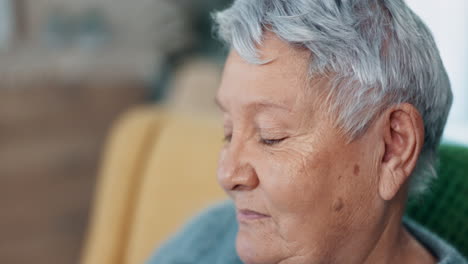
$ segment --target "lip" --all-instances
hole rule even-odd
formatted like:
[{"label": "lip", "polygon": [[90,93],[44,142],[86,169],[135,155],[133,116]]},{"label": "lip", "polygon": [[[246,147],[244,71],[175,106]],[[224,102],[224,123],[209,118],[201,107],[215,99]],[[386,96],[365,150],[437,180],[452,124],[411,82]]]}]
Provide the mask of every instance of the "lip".
[{"label": "lip", "polygon": [[240,222],[245,222],[263,219],[268,218],[271,216],[264,214],[252,210],[246,209],[238,209],[237,212],[237,220]]}]

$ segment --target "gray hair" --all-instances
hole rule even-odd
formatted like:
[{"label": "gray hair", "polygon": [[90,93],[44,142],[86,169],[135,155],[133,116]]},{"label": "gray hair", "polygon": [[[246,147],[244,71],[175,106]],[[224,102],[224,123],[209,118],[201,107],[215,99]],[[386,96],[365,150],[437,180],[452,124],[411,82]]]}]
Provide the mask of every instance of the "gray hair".
[{"label": "gray hair", "polygon": [[308,49],[311,53],[310,76],[330,76],[332,86],[328,92],[329,111],[337,116],[336,126],[353,140],[362,135],[379,113],[389,106],[406,102],[415,106],[423,117],[425,132],[424,145],[416,167],[411,177],[410,194],[421,194],[436,175],[434,167],[437,160],[437,151],[452,101],[450,83],[431,33],[419,17],[412,12],[403,0],[237,0],[229,9],[214,14],[217,30],[220,37],[250,63],[259,64],[266,63],[259,58],[257,46],[261,45],[266,30],[270,31],[286,42],[296,46]]}]

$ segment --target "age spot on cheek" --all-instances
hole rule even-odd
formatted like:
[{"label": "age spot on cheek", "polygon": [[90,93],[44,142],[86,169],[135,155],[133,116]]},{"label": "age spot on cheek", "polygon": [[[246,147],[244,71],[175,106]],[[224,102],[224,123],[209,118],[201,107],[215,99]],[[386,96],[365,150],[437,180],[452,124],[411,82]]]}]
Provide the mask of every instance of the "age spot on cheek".
[{"label": "age spot on cheek", "polygon": [[338,212],[343,209],[344,205],[344,203],[342,199],[340,198],[339,198],[334,202],[333,206],[333,210],[336,212]]},{"label": "age spot on cheek", "polygon": [[357,175],[359,174],[360,170],[360,166],[357,164],[354,165],[354,171],[353,169],[354,175],[358,176]]}]

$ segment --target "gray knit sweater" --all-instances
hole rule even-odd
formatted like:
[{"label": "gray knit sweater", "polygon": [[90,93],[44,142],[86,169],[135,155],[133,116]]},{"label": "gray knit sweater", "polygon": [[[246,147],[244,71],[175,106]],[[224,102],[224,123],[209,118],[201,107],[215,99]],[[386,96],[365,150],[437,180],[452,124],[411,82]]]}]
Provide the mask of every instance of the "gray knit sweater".
[{"label": "gray knit sweater", "polygon": [[[235,251],[235,239],[237,231],[237,224],[234,208],[232,202],[224,202],[214,206],[195,218],[184,228],[157,251],[146,264],[242,264]],[[404,219],[404,224],[410,233],[432,252],[438,259],[440,264],[468,264],[466,260],[452,247],[449,244],[416,223],[408,219]]]}]

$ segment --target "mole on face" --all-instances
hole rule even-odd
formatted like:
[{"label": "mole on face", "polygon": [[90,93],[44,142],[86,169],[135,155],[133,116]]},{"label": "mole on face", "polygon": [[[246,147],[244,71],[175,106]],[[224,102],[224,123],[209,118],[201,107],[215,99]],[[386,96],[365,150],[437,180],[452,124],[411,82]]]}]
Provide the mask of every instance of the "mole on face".
[{"label": "mole on face", "polygon": [[354,167],[354,171],[353,169],[354,175],[358,176],[357,175],[359,174],[360,170],[360,168],[358,164],[355,164]]},{"label": "mole on face", "polygon": [[336,212],[340,211],[344,206],[343,200],[340,198],[338,198],[338,200],[334,202],[333,206],[333,210]]}]

